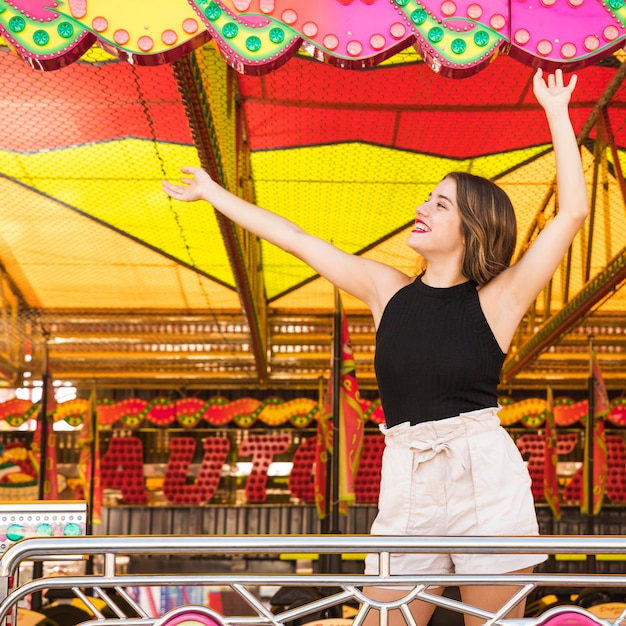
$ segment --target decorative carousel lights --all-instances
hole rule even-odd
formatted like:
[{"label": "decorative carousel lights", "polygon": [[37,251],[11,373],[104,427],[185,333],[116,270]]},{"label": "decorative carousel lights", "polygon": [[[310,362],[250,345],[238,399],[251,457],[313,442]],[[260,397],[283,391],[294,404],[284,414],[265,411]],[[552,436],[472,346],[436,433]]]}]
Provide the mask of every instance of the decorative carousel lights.
[{"label": "decorative carousel lights", "polygon": [[478,72],[502,52],[528,65],[575,70],[608,55],[624,45],[626,16],[625,0],[427,0],[317,0],[155,0],[149,3],[128,3],[121,0],[0,0],[0,35],[33,69],[45,70],[59,69],[79,59],[94,43],[131,63],[152,65],[171,62],[211,40],[229,64],[241,73],[264,74],[283,64],[301,48],[318,59],[343,68],[356,69],[374,66],[411,45],[432,69],[455,79]]},{"label": "decorative carousel lights", "polygon": [[85,502],[59,501],[52,502],[22,502],[0,503],[0,553],[13,543],[27,537],[72,537],[85,535],[87,517],[86,506]]}]

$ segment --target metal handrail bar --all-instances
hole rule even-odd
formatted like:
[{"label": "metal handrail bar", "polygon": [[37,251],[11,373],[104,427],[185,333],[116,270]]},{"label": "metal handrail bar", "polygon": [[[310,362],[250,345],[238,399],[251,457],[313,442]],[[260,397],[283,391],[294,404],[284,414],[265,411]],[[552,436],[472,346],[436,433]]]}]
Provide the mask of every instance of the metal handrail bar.
[{"label": "metal handrail bar", "polygon": [[50,555],[99,555],[105,553],[133,555],[148,554],[156,555],[171,554],[264,554],[281,553],[324,554],[384,552],[425,553],[436,551],[442,553],[503,553],[512,552],[556,554],[560,553],[583,554],[626,554],[626,536],[595,536],[581,535],[528,537],[524,536],[489,537],[387,536],[357,535],[213,535],[190,536],[184,535],[146,535],[102,536],[96,535],[84,537],[34,537],[21,540],[9,546],[0,559],[0,576],[11,576],[18,563],[25,559],[44,558]]},{"label": "metal handrail bar", "polygon": [[503,584],[516,586],[529,584],[548,585],[555,584],[566,587],[592,586],[597,587],[626,587],[626,574],[490,574],[400,575],[388,577],[358,574],[256,574],[224,573],[202,574],[195,573],[175,576],[169,574],[136,574],[132,575],[120,574],[113,578],[95,575],[65,576],[56,576],[31,580],[12,592],[21,594],[21,598],[40,589],[82,587],[96,585],[103,588],[110,588],[121,583],[124,587],[147,586],[161,586],[169,581],[171,586],[217,586],[221,584],[251,586],[267,585],[270,578],[273,586],[322,586],[325,582],[327,586],[384,586],[413,587],[421,584],[429,586],[473,586]]},{"label": "metal handrail bar", "polygon": [[[590,588],[597,587],[626,589],[626,574],[555,574],[393,575],[389,573],[390,555],[401,552],[479,553],[600,554],[626,554],[626,536],[462,537],[402,537],[359,535],[294,535],[168,536],[108,536],[28,538],[12,544],[0,558],[0,625],[19,601],[34,593],[53,588],[71,589],[75,596],[86,602],[96,619],[89,622],[90,626],[152,626],[157,619],[140,610],[137,617],[129,617],[105,594],[108,589],[120,590],[130,599],[124,590],[131,587],[198,586],[225,586],[235,591],[256,612],[256,616],[223,617],[228,626],[281,626],[287,622],[352,600],[362,606],[354,620],[354,626],[360,626],[370,609],[378,610],[381,624],[386,624],[389,610],[401,610],[409,626],[413,623],[408,606],[413,599],[420,599],[441,607],[485,619],[486,626],[514,623],[504,618],[510,609],[540,587]],[[380,575],[350,574],[255,574],[239,573],[177,574],[127,574],[117,571],[119,555],[264,555],[279,554],[306,555],[378,553]],[[97,555],[103,557],[103,573],[35,579],[20,585],[15,574],[24,560],[43,560],[75,555]],[[274,616],[248,588],[263,585],[341,588],[332,595],[310,601],[305,605],[284,609]],[[430,592],[428,588],[467,585],[512,585],[520,588],[499,610],[492,612]],[[381,587],[409,588],[395,601],[378,601],[365,596],[359,587]],[[105,601],[118,617],[107,619],[89,600],[83,589],[91,589]]]}]

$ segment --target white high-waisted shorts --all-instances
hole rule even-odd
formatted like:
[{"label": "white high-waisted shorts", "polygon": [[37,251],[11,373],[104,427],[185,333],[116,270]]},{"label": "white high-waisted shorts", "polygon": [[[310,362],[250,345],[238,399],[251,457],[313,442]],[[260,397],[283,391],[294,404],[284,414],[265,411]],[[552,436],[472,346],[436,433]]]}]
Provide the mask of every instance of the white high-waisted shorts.
[{"label": "white high-waisted shorts", "polygon": [[[452,536],[499,536],[538,535],[538,527],[531,487],[531,479],[521,456],[511,437],[501,425],[498,416],[499,406],[461,414],[456,417],[412,425],[407,422],[390,428],[380,427],[385,437],[378,514],[372,525],[371,534],[378,535]],[[545,560],[547,555],[533,554],[432,554],[391,554],[391,573],[398,575],[439,574],[500,574],[527,568]],[[371,554],[366,557],[365,574],[378,575],[378,556]]]}]

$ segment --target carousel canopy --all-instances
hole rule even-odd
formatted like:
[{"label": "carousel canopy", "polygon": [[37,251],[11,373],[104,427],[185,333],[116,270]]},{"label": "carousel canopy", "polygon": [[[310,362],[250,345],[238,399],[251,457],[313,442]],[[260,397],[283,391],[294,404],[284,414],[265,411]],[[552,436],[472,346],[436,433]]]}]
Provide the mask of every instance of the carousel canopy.
[{"label": "carousel canopy", "polygon": [[[583,2],[503,3],[445,2],[430,6],[409,0],[330,0],[315,3],[259,0],[151,2],[149,9],[109,1],[0,1],[0,93],[3,127],[0,137],[0,265],[2,290],[0,377],[7,388],[41,379],[46,355],[53,377],[79,386],[167,388],[316,388],[329,371],[334,302],[333,287],[296,259],[241,230],[205,204],[179,204],[161,193],[160,179],[178,180],[182,165],[202,165],[227,188],[294,221],[345,250],[392,264],[410,273],[420,272],[420,261],[405,244],[417,205],[449,170],[463,170],[492,178],[510,194],[518,216],[518,258],[557,209],[554,160],[544,114],[532,95],[533,66],[577,72],[580,78],[570,109],[582,152],[592,212],[557,274],[522,322],[503,371],[502,388],[582,388],[587,384],[590,344],[595,350],[608,387],[622,390],[626,381],[625,205],[626,113],[623,8]],[[343,293],[361,387],[374,388],[372,319],[362,304]]]}]

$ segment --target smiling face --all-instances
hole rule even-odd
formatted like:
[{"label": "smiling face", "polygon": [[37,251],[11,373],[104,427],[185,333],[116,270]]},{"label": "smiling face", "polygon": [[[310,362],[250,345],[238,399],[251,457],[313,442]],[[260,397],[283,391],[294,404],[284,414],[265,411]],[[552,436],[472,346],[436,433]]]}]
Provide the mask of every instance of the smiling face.
[{"label": "smiling face", "polygon": [[461,217],[457,205],[457,184],[453,178],[446,177],[438,184],[425,202],[417,207],[415,225],[407,241],[409,246],[428,260],[432,260],[436,257],[443,255],[459,255],[459,259],[462,258],[463,248],[463,237],[461,227]]}]

